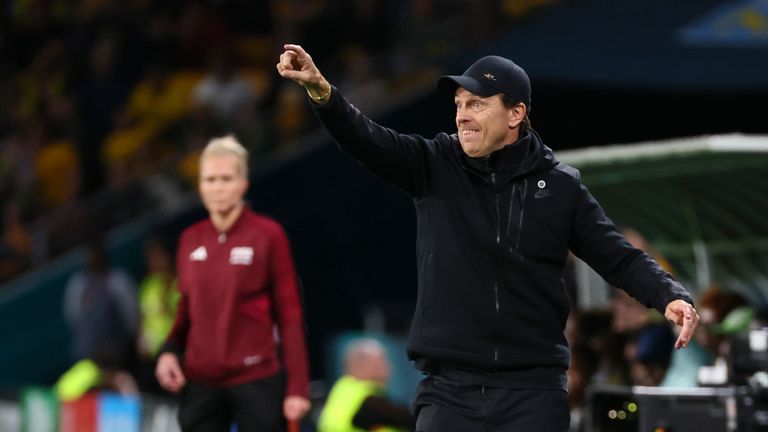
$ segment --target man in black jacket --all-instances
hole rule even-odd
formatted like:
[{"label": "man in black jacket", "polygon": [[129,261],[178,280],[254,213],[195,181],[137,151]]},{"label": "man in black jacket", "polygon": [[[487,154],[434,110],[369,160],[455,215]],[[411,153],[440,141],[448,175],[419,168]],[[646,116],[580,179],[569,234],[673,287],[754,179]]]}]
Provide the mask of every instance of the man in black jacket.
[{"label": "man in black jacket", "polygon": [[686,347],[699,320],[688,292],[645,253],[630,246],[580,180],[579,171],[558,161],[529,124],[530,82],[524,70],[508,59],[495,56],[482,57],[461,75],[440,77],[437,88],[455,97],[457,134],[440,133],[432,139],[400,133],[377,125],[357,110],[325,79],[310,57],[299,45],[286,45],[276,68],[283,77],[295,80],[307,90],[316,114],[344,152],[356,158],[370,171],[412,195],[417,215],[418,299],[407,350],[416,367],[428,374],[420,384],[414,403],[418,431],[566,431],[569,421],[565,379],[570,355],[563,332],[569,310],[569,302],[561,275],[569,250],[589,264],[611,284],[622,288],[644,305],[655,308],[682,329],[675,348]]}]

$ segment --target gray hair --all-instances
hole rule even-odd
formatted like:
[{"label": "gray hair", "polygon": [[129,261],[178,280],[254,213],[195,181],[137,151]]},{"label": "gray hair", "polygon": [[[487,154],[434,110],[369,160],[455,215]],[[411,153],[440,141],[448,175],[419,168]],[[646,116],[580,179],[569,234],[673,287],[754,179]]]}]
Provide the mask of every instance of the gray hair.
[{"label": "gray hair", "polygon": [[367,337],[363,338],[359,338],[348,344],[345,350],[345,362],[348,367],[353,364],[377,355],[384,355],[386,352],[384,345],[376,339]]}]

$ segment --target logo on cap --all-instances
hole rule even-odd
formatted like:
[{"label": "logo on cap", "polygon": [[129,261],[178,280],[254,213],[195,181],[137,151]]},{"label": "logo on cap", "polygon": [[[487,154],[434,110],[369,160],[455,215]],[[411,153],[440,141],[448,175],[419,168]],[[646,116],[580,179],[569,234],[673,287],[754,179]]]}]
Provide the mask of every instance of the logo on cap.
[{"label": "logo on cap", "polygon": [[483,76],[487,79],[494,81],[496,81],[496,79],[494,75],[490,73],[485,73]]}]

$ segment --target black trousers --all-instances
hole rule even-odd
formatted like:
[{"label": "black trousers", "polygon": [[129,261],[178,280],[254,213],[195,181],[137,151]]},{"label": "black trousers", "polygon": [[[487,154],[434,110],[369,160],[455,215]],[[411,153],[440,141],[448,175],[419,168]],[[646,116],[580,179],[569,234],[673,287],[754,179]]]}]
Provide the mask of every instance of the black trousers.
[{"label": "black trousers", "polygon": [[565,432],[569,429],[570,413],[567,398],[567,393],[563,390],[539,390],[502,388],[468,384],[440,375],[429,375],[419,383],[414,403],[414,411],[416,418],[416,432],[473,432],[477,431],[492,432]]},{"label": "black trousers", "polygon": [[287,428],[283,414],[284,384],[283,374],[279,374],[274,376],[235,386],[222,388],[211,387],[188,381],[181,394],[178,417],[181,428],[184,432],[230,432],[233,421],[237,426],[238,432],[283,432]]}]

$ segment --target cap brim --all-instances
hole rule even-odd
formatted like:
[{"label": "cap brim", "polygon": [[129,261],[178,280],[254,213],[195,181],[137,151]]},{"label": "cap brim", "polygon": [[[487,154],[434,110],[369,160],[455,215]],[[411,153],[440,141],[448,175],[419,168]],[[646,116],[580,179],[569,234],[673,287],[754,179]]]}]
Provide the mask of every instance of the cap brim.
[{"label": "cap brim", "polygon": [[471,77],[463,75],[457,75],[453,76],[447,75],[439,77],[437,84],[438,90],[443,93],[450,96],[454,96],[457,89],[460,87],[464,88],[471,93],[481,97],[488,97],[500,93],[499,91],[490,87],[482,85],[480,82]]}]

